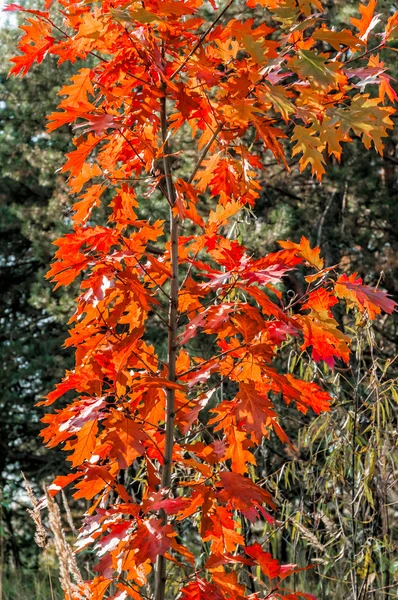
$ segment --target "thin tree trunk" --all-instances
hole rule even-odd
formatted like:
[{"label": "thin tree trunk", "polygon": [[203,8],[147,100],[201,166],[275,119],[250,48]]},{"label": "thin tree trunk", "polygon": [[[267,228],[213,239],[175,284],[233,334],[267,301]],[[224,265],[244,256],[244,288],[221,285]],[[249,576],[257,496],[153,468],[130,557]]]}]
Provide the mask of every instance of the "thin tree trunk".
[{"label": "thin tree trunk", "polygon": [[[178,216],[174,216],[172,209],[175,203],[175,189],[172,179],[167,134],[166,91],[164,86],[164,96],[162,100],[161,118],[162,124],[162,135],[164,147],[163,166],[168,200],[170,205],[170,243],[171,279],[168,324],[168,379],[172,382],[176,381],[176,368],[178,301],[179,282],[178,273]],[[161,479],[161,490],[170,489],[172,470],[172,456],[175,437],[174,432],[175,408],[175,390],[167,388],[166,415],[166,433],[164,457]],[[155,572],[155,600],[164,600],[166,585],[166,561],[164,556],[158,556]],[[162,510],[160,516],[166,524],[167,518]]]}]

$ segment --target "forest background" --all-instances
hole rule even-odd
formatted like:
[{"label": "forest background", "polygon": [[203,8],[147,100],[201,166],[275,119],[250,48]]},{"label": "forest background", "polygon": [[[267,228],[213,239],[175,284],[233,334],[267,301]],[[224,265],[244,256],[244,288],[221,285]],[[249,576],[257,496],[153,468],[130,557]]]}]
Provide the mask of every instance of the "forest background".
[{"label": "forest background", "polygon": [[[68,470],[60,451],[44,449],[39,438],[41,410],[34,404],[55,385],[72,362],[72,354],[62,347],[77,288],[58,289],[54,294],[44,277],[53,254],[52,241],[70,229],[70,199],[63,174],[59,172],[64,154],[70,150],[70,133],[67,126],[48,136],[45,130],[45,116],[55,108],[59,83],[73,75],[80,65],[63,64],[59,69],[51,56],[44,65],[35,66],[24,79],[8,79],[9,63],[2,59],[0,69],[0,468],[1,508],[0,539],[1,585],[0,598],[11,599],[37,598],[50,599],[48,572],[57,598],[56,559],[49,553],[45,559],[34,543],[34,526],[25,513],[29,502],[24,490],[22,471],[38,495],[43,483]],[[282,508],[278,530],[269,541],[269,548],[280,561],[315,565],[314,570],[294,577],[305,578],[306,588],[323,600],[349,597],[353,576],[359,579],[362,597],[378,600],[395,597],[398,580],[397,544],[398,540],[397,441],[398,360],[395,364],[398,318],[393,316],[357,327],[356,356],[350,369],[357,375],[324,373],[324,384],[336,395],[332,412],[320,417],[284,414],[284,426],[299,451],[295,454],[281,445],[274,435],[262,445],[260,458]],[[396,129],[386,141],[383,157],[357,143],[349,144],[339,164],[334,157],[328,158],[327,173],[321,184],[313,179],[309,170],[300,173],[295,157],[290,162],[291,174],[269,157],[260,199],[251,213],[246,212],[235,224],[244,243],[260,256],[277,248],[277,240],[308,238],[312,246],[320,245],[327,266],[339,263],[345,271],[357,271],[370,286],[378,284],[396,298],[398,294],[398,138]],[[341,30],[355,14],[356,2],[337,0],[325,3],[330,27]],[[18,17],[3,18],[0,34],[1,56],[5,58],[15,53]],[[393,78],[398,78],[396,54],[390,51],[380,54]],[[381,0],[377,10],[388,16],[398,8],[392,0]],[[84,512],[84,504],[71,505],[72,518]],[[288,357],[292,368],[300,368],[298,354]],[[73,537],[72,523],[64,523],[71,541]],[[292,292],[300,292],[297,281],[291,280]],[[154,202],[147,209],[155,214],[158,208]],[[90,569],[90,556],[82,557]]]}]

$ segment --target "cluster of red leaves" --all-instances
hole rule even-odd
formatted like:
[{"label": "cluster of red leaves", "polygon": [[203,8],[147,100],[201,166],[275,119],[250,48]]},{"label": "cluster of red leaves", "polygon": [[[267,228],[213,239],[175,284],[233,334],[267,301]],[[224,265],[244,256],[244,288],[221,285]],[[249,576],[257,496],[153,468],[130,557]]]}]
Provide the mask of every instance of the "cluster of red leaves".
[{"label": "cluster of red leaves", "polygon": [[[242,519],[273,521],[274,501],[264,486],[252,479],[256,448],[272,431],[285,443],[291,443],[278,420],[277,404],[281,399],[301,411],[328,412],[331,398],[314,382],[301,380],[274,367],[280,348],[292,340],[329,367],[349,361],[350,339],[339,328],[331,309],[341,299],[372,319],[382,311],[392,313],[395,303],[382,291],[365,286],[357,275],[335,277],[335,269],[325,268],[318,248],[312,249],[304,237],[299,243],[281,242],[281,250],[258,259],[224,232],[229,221],[259,196],[258,171],[264,167],[259,157],[266,148],[289,169],[285,141],[294,143],[292,155],[300,154],[301,169],[310,164],[318,179],[324,174],[325,153],[340,157],[342,146],[354,134],[381,152],[393,109],[383,103],[396,97],[378,54],[368,50],[368,38],[380,20],[374,0],[360,8],[361,19],[352,19],[353,31],[334,32],[319,24],[311,10],[323,11],[320,0],[248,0],[246,12],[253,12],[253,18],[227,18],[232,0],[222,10],[198,0],[166,0],[81,2],[61,0],[64,28],[54,25],[47,0],[44,11],[28,10],[29,17],[11,73],[25,73],[48,53],[59,56],[59,62],[86,60],[86,64],[60,92],[59,110],[49,115],[48,131],[70,123],[81,132],[64,166],[72,193],[79,196],[73,207],[73,232],[56,241],[56,260],[48,275],[57,287],[81,278],[81,289],[66,345],[76,349],[76,365],[43,403],[49,406],[70,391],[74,400],[44,416],[44,439],[49,448],[62,443],[73,470],[68,476],[57,477],[50,488],[52,495],[73,481],[75,498],[93,500],[77,542],[79,550],[93,543],[98,556],[97,575],[89,584],[90,597],[102,600],[113,581],[116,591],[110,598],[143,598],[142,590],[153,581],[152,567],[160,555],[183,570],[180,600],[261,598],[310,599],[311,595],[283,588],[282,580],[296,570],[296,565],[281,565],[256,543],[247,545],[242,532]],[[177,237],[177,251],[165,237],[164,221],[139,219],[136,181],[148,195],[162,192],[171,209],[171,223],[185,222],[191,234]],[[190,130],[198,150],[196,165],[188,178],[168,171],[171,136]],[[299,268],[310,268],[305,295],[286,305],[281,291],[284,276]],[[178,542],[178,532],[187,519],[208,552],[200,566],[192,553]],[[148,339],[147,326],[155,320],[166,332],[175,331],[166,361]],[[243,565],[257,568],[256,584],[261,591],[248,594],[239,574]],[[92,225],[92,211],[110,196],[107,226]],[[398,34],[397,14],[389,19],[378,49]],[[204,359],[198,336],[209,336],[216,351]],[[120,475],[127,470],[140,480],[138,493]],[[171,486],[161,486],[162,472],[172,467]],[[368,80],[379,87],[378,97],[363,92]],[[165,459],[168,435],[172,435],[172,466]],[[181,277],[177,298],[172,294],[176,268]],[[209,212],[200,198],[211,197],[213,207]],[[219,393],[225,387],[236,390],[232,397]],[[173,397],[173,411],[166,416],[169,398]],[[210,12],[212,21],[206,29],[204,15]],[[362,60],[362,66],[353,68],[352,60]],[[171,309],[163,315],[165,298]]]}]

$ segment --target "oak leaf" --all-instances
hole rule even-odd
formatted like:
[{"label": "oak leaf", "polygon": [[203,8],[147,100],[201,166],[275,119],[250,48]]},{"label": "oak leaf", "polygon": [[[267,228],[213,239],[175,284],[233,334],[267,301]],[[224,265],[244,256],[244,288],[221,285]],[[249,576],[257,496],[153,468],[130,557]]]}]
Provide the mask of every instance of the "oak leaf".
[{"label": "oak leaf", "polygon": [[250,479],[238,473],[223,471],[220,475],[222,490],[218,492],[218,496],[222,501],[226,502],[230,501],[237,510],[239,510],[248,517],[255,515],[255,509],[265,504],[275,509],[275,504],[270,494],[265,490],[257,485]]},{"label": "oak leaf", "polygon": [[130,418],[124,417],[114,411],[113,418],[107,420],[103,422],[107,429],[107,433],[103,441],[112,443],[112,450],[110,450],[109,455],[117,458],[120,469],[127,469],[137,457],[145,454],[145,449],[142,442],[147,439],[147,435],[139,424]]},{"label": "oak leaf", "polygon": [[75,467],[81,465],[85,460],[90,458],[96,445],[96,438],[98,431],[98,424],[96,420],[86,422],[76,434],[76,439],[68,442],[65,445],[65,450],[73,450],[72,454],[67,457],[72,462],[72,466]]},{"label": "oak leaf", "polygon": [[246,547],[245,550],[246,554],[255,559],[258,563],[262,571],[270,580],[274,579],[279,576],[280,572],[280,565],[278,561],[272,557],[270,553],[263,551],[259,542],[254,544]]},{"label": "oak leaf", "polygon": [[301,258],[305,260],[311,266],[319,270],[322,270],[324,265],[324,260],[320,256],[320,247],[311,248],[309,240],[303,236],[301,239],[299,244],[289,241],[280,241],[278,242],[281,247],[287,250],[293,250],[296,255]]},{"label": "oak leaf", "polygon": [[94,89],[91,80],[92,75],[91,73],[91,69],[87,68],[83,68],[71,78],[72,84],[73,85],[63,86],[57,95],[66,96],[59,104],[59,108],[75,108],[83,112],[90,110],[95,109],[92,103],[88,101],[88,95],[94,95]]},{"label": "oak leaf", "polygon": [[328,43],[339,53],[341,46],[345,46],[351,49],[356,49],[363,46],[363,42],[353,34],[350,30],[344,29],[340,31],[336,31],[328,30],[324,23],[321,28],[315,30],[312,37],[316,40],[320,40]]},{"label": "oak leaf", "polygon": [[260,394],[252,385],[242,383],[236,398],[238,401],[236,412],[237,420],[244,422],[246,432],[252,435],[252,438],[259,444],[264,435],[267,435],[267,429],[273,427],[273,423],[277,416],[272,403],[265,394],[267,389],[262,389]]},{"label": "oak leaf", "polygon": [[294,156],[302,152],[302,156],[299,161],[300,165],[300,171],[304,170],[309,163],[312,169],[312,174],[316,176],[318,180],[321,180],[325,172],[325,159],[323,153],[325,145],[320,139],[316,129],[312,127],[307,128],[307,127],[300,125],[296,125],[291,139],[296,142],[292,152],[293,157]]},{"label": "oak leaf", "polygon": [[154,564],[158,556],[166,553],[170,546],[170,538],[175,535],[171,525],[164,525],[161,520],[154,517],[149,518],[151,519],[141,521],[138,526],[137,530],[131,539],[131,546],[137,548],[134,558],[137,565],[147,561],[148,559]]},{"label": "oak leaf", "polygon": [[225,600],[224,596],[216,585],[210,583],[206,580],[200,578],[196,578],[195,581],[192,581],[181,589],[182,597],[181,595],[181,600]]},{"label": "oak leaf", "polygon": [[324,87],[335,86],[340,76],[338,74],[341,64],[336,62],[328,62],[329,58],[327,54],[317,54],[308,50],[301,49],[298,53],[298,58],[296,58],[291,62],[291,66],[299,75],[303,79],[308,79],[313,83]]},{"label": "oak leaf", "polygon": [[15,57],[10,60],[15,64],[10,70],[10,74],[18,75],[20,72],[22,76],[25,76],[35,61],[40,64],[44,59],[46,55],[53,45],[56,39],[50,35],[52,32],[52,26],[47,22],[41,19],[37,20],[29,18],[26,25],[21,25],[21,28],[25,33],[19,44],[19,48],[23,54]]},{"label": "oak leaf", "polygon": [[72,176],[78,176],[92,150],[98,145],[101,140],[90,133],[86,139],[76,138],[73,140],[78,149],[71,152],[66,155],[68,159],[61,170],[63,172],[70,171]]},{"label": "oak leaf", "polygon": [[396,309],[397,303],[388,297],[387,292],[363,284],[362,279],[355,273],[354,273],[348,277],[345,273],[339,277],[335,285],[335,292],[338,297],[346,299],[350,305],[354,305],[362,312],[367,311],[370,319],[374,319],[382,311],[390,315]]},{"label": "oak leaf", "polygon": [[372,98],[367,94],[358,94],[352,98],[351,105],[347,108],[339,108],[334,111],[330,111],[331,124],[337,124],[344,134],[348,134],[351,130],[357,135],[361,137],[365,147],[369,149],[372,143],[381,155],[384,147],[381,139],[388,135],[387,130],[393,128],[393,123],[390,116],[395,110],[390,107],[385,107],[379,106],[381,102],[381,98]]},{"label": "oak leaf", "polygon": [[370,34],[380,20],[380,15],[375,15],[374,12],[377,4],[377,0],[369,0],[368,5],[362,4],[359,5],[359,10],[361,14],[361,18],[350,18],[351,22],[359,31],[360,39],[366,42]]}]

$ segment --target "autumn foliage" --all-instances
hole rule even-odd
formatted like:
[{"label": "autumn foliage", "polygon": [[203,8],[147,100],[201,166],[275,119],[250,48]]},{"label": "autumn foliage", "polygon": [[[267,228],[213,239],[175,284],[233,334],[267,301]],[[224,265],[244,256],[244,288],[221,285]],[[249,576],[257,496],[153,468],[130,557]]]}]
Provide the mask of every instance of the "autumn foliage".
[{"label": "autumn foliage", "polygon": [[[59,287],[79,280],[81,288],[66,345],[76,349],[76,365],[42,403],[50,407],[68,392],[70,400],[45,414],[43,438],[49,448],[61,443],[71,464],[70,475],[57,477],[50,487],[51,495],[73,483],[75,498],[90,501],[77,542],[78,551],[92,545],[97,558],[95,578],[64,592],[68,598],[170,599],[170,572],[180,600],[309,599],[314,596],[291,590],[285,579],[300,567],[282,564],[244,534],[248,524],[264,519],[272,530],[278,516],[276,503],[256,469],[256,451],[270,434],[294,448],[277,417],[281,401],[304,413],[330,411],[331,397],[315,382],[296,378],[278,358],[286,344],[296,344],[316,363],[324,362],[331,369],[350,361],[350,338],[341,330],[332,309],[338,302],[370,319],[395,307],[384,291],[368,287],[357,275],[338,274],[337,267],[325,267],[319,248],[311,248],[308,240],[281,242],[279,251],[257,257],[234,238],[234,217],[255,203],[261,189],[257,176],[268,153],[287,169],[297,160],[320,181],[330,156],[340,159],[343,146],[355,136],[381,153],[394,110],[389,104],[397,98],[378,53],[398,34],[398,14],[386,19],[377,13],[376,0],[359,6],[359,14],[343,32],[330,31],[323,21],[321,0],[250,0],[217,6],[214,0],[81,2],[60,0],[58,8],[47,0],[42,11],[29,10],[11,73],[24,75],[50,53],[79,66],[76,75],[60,90],[60,106],[48,118],[48,132],[69,123],[77,134],[62,170],[68,174],[71,194],[77,197],[72,210],[73,231],[56,241],[56,260],[47,276]],[[146,202],[152,195],[162,196],[171,213],[169,219],[144,218]],[[286,297],[283,281],[300,273],[306,277],[303,296]],[[168,340],[167,356],[150,340],[154,327]],[[193,530],[196,547],[186,547],[182,531]],[[183,156],[191,156],[188,175]],[[7,10],[25,10],[11,3]]]}]

